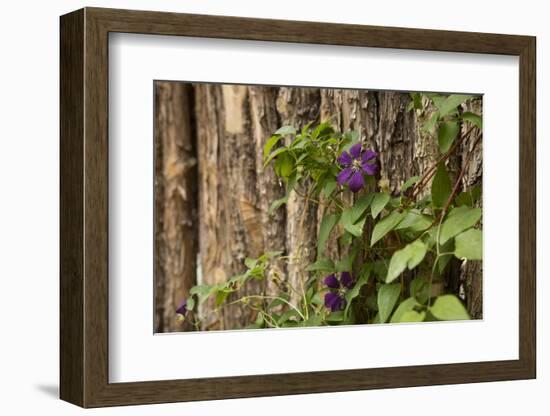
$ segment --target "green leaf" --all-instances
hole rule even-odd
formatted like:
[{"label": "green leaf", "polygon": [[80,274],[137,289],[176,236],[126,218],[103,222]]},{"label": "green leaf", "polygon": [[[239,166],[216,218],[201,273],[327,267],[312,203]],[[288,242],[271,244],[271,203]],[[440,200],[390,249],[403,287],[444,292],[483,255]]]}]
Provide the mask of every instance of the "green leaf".
[{"label": "green leaf", "polygon": [[186,309],[190,311],[192,311],[195,305],[195,301],[194,301],[193,297],[189,297],[186,302]]},{"label": "green leaf", "polygon": [[215,286],[205,285],[198,285],[192,287],[189,292],[192,295],[197,295],[199,302],[199,304],[202,304],[212,293],[216,292],[217,288]]},{"label": "green leaf", "polygon": [[437,171],[432,182],[431,190],[432,202],[435,207],[442,208],[446,203],[452,192],[452,185],[445,166],[444,163],[440,163],[437,169]]},{"label": "green leaf", "polygon": [[454,141],[458,134],[459,130],[459,124],[455,121],[449,121],[442,124],[439,129],[438,136],[439,148],[442,153],[446,153],[451,147]]},{"label": "green leaf", "polygon": [[287,135],[294,135],[296,134],[296,130],[293,126],[287,125],[288,126],[283,126],[274,133],[282,136]]},{"label": "green leaf", "polygon": [[437,297],[433,304],[430,308],[430,312],[436,319],[441,320],[469,320],[470,316],[460,300],[454,295],[449,294]]},{"label": "green leaf", "polygon": [[350,218],[352,223],[356,223],[363,214],[373,199],[373,194],[368,194],[360,197],[354,204],[351,208],[350,214]]},{"label": "green leaf", "polygon": [[360,221],[360,219],[364,213],[370,203],[372,199],[372,195],[368,194],[363,196],[356,201],[353,206],[350,207],[343,211],[341,218],[341,222],[344,227],[348,232],[357,237],[362,235],[365,219]]},{"label": "green leaf", "polygon": [[278,141],[282,139],[282,136],[278,135],[274,135],[268,140],[264,146],[263,153],[265,159],[270,152],[274,145],[275,146],[278,142]]},{"label": "green leaf", "polygon": [[232,291],[227,290],[217,291],[216,296],[215,303],[216,307],[219,307],[225,300],[231,292]]},{"label": "green leaf", "polygon": [[315,139],[320,136],[327,134],[330,134],[334,132],[334,130],[330,122],[326,121],[318,125],[313,131],[311,135],[312,138]]},{"label": "green leaf", "polygon": [[288,202],[289,195],[287,195],[283,197],[274,201],[271,205],[268,210],[268,215],[272,215],[274,211],[278,209],[280,207]]},{"label": "green leaf", "polygon": [[434,112],[430,118],[426,121],[423,124],[421,128],[422,131],[433,131],[433,130],[439,119],[439,112]]},{"label": "green leaf", "polygon": [[470,229],[465,231],[455,237],[455,256],[461,259],[474,260],[482,260],[482,232],[477,229]]},{"label": "green leaf", "polygon": [[286,300],[288,301],[289,300],[282,297],[285,295],[281,294],[280,297],[273,299],[268,306],[268,309],[273,309],[277,307],[282,305],[286,305],[285,299]]},{"label": "green leaf", "polygon": [[398,225],[403,219],[407,214],[407,212],[402,212],[394,211],[382,219],[375,225],[372,233],[371,242],[371,246],[372,246]]},{"label": "green leaf", "polygon": [[344,313],[346,317],[351,306],[351,302],[358,296],[363,286],[368,283],[371,271],[371,267],[366,267],[361,274],[359,278],[353,287],[353,288],[348,291],[345,296],[346,302],[346,307]]},{"label": "green leaf", "polygon": [[403,249],[395,251],[391,258],[386,279],[386,283],[390,283],[394,280],[407,268],[411,270],[417,266],[423,259],[427,251],[427,248],[421,240],[417,240],[405,246]]},{"label": "green leaf", "polygon": [[349,137],[352,144],[357,143],[359,140],[360,139],[360,135],[358,131],[352,131],[354,130],[347,132],[348,137]]},{"label": "green leaf", "polygon": [[343,311],[338,311],[330,313],[326,318],[326,321],[329,322],[340,322],[344,320],[344,315]]},{"label": "green leaf", "polygon": [[377,217],[379,213],[383,210],[388,203],[390,201],[391,197],[388,193],[374,193],[372,198],[371,209],[372,217],[375,218]]},{"label": "green leaf", "polygon": [[442,223],[439,236],[439,243],[443,244],[453,237],[465,230],[475,225],[480,220],[482,213],[481,208],[472,208],[465,206],[461,206],[452,209],[443,223]]},{"label": "green leaf", "polygon": [[299,320],[301,318],[295,309],[290,309],[282,313],[278,320],[277,325],[279,325],[279,326],[284,324],[293,318],[297,318]]},{"label": "green leaf", "polygon": [[260,313],[259,313],[252,327],[257,328],[262,328],[264,323],[264,315]]},{"label": "green leaf", "polygon": [[411,297],[416,297],[417,301],[423,304],[427,302],[429,295],[428,291],[429,289],[429,283],[423,277],[417,277],[411,281],[410,286],[410,293]]},{"label": "green leaf", "polygon": [[406,111],[409,111],[414,108],[415,109],[421,109],[422,107],[422,98],[420,93],[410,93],[411,99],[412,100],[408,103]]},{"label": "green leaf", "polygon": [[447,115],[457,108],[457,107],[474,96],[469,95],[457,94],[451,94],[438,106],[439,108],[440,116],[443,117]]},{"label": "green leaf", "polygon": [[446,98],[446,96],[436,93],[427,93],[423,95],[425,95],[430,99],[437,108],[439,108],[442,104]]},{"label": "green leaf", "polygon": [[429,228],[433,221],[429,216],[423,214],[418,210],[415,209],[408,211],[405,217],[395,228],[395,230],[408,229],[414,232],[420,232],[424,231]]},{"label": "green leaf", "polygon": [[290,176],[294,168],[294,160],[292,156],[288,153],[282,153],[275,162],[274,168],[277,175],[286,179]]},{"label": "green leaf", "polygon": [[319,258],[325,248],[325,245],[329,237],[330,233],[340,218],[338,214],[329,214],[324,217],[321,222],[319,230],[317,250],[317,257]]},{"label": "green leaf", "polygon": [[320,271],[331,272],[335,271],[335,266],[332,260],[328,258],[324,257],[318,260],[314,263],[313,263],[306,267],[305,271]]},{"label": "green leaf", "polygon": [[256,267],[257,263],[257,260],[252,258],[245,258],[245,265],[248,269],[252,269]]},{"label": "green leaf", "polygon": [[410,311],[407,311],[402,314],[400,318],[400,322],[402,323],[411,322],[423,322],[426,316],[426,312],[424,311],[418,312],[414,310]]},{"label": "green leaf", "polygon": [[274,258],[279,256],[284,252],[281,250],[275,250],[273,251],[269,251],[265,252],[261,257],[260,255],[260,259],[267,259]]},{"label": "green leaf", "polygon": [[328,198],[332,193],[336,187],[337,186],[337,182],[335,180],[331,179],[332,180],[327,180],[323,188],[323,195]]},{"label": "green leaf", "polygon": [[405,181],[401,188],[401,193],[403,193],[413,185],[418,182],[418,181],[420,178],[420,176],[414,176]]},{"label": "green leaf", "polygon": [[351,234],[356,237],[360,237],[363,233],[364,223],[365,225],[366,219],[367,218],[362,218],[364,219],[360,221],[355,224],[346,224],[345,227],[346,231],[347,231]]},{"label": "green leaf", "polygon": [[377,301],[379,313],[379,319],[381,323],[385,323],[390,316],[397,301],[399,297],[401,288],[400,284],[385,284],[380,287],[378,292],[378,296]]},{"label": "green leaf", "polygon": [[264,168],[268,165],[271,160],[281,154],[288,151],[289,150],[285,147],[279,147],[268,156],[264,163]]},{"label": "green leaf", "polygon": [[393,254],[388,268],[388,272],[385,281],[388,283],[392,282],[396,278],[404,271],[406,267],[410,257],[409,252],[405,247],[404,249],[398,250]]},{"label": "green leaf", "polygon": [[305,321],[303,322],[302,326],[307,327],[312,327],[321,326],[323,322],[324,316],[321,314],[310,314],[309,318]]},{"label": "green leaf", "polygon": [[481,187],[478,185],[473,187],[468,190],[461,192],[456,198],[454,202],[457,206],[466,205],[473,207],[478,200],[481,196]]},{"label": "green leaf", "polygon": [[390,323],[411,322],[410,318],[404,320],[403,317],[407,318],[406,314],[410,312],[415,312],[416,314],[420,314],[413,309],[416,307],[421,306],[414,297],[410,297],[405,300],[399,304],[392,316]]},{"label": "green leaf", "polygon": [[[444,254],[446,255],[442,255],[437,258],[437,266],[440,274],[443,273],[448,263],[449,263],[453,256],[452,254]],[[449,239],[445,244],[440,245],[440,252],[446,253],[450,253],[454,252],[454,241],[453,239]]]},{"label": "green leaf", "polygon": [[336,263],[335,268],[337,272],[343,272],[345,271],[350,272],[352,269],[353,261],[355,257],[355,253],[350,253],[349,255],[345,256],[339,261]]},{"label": "green leaf", "polygon": [[477,127],[481,130],[482,130],[482,120],[481,116],[471,112],[464,112],[461,116],[462,119],[467,121],[471,123]]}]

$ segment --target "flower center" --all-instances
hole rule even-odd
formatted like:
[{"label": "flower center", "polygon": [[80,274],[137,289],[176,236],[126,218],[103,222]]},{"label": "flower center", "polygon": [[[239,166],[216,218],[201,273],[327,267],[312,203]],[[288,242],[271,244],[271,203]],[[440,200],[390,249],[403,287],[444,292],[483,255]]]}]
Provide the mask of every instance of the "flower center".
[{"label": "flower center", "polygon": [[352,165],[353,169],[357,170],[361,169],[361,161],[358,159],[354,159],[352,163]]}]

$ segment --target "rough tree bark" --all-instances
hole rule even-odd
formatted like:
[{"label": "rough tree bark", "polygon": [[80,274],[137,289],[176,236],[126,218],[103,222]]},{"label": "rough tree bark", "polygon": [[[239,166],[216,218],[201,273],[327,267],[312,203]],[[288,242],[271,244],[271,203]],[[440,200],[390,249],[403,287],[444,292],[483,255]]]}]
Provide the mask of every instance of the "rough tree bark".
[{"label": "rough tree bark", "polygon": [[191,118],[192,110],[191,87],[186,84],[174,82],[156,82],[155,87],[155,208],[155,301],[156,307],[155,328],[156,332],[168,332],[191,328],[190,323],[180,324],[175,320],[175,310],[180,302],[187,298],[190,287],[196,283],[197,230],[196,189],[197,178],[196,171],[197,164]]},{"label": "rough tree bark", "polygon": [[[482,261],[469,261],[462,264],[461,271],[461,291],[466,300],[468,310],[473,319],[482,319],[483,298],[482,293],[483,282],[482,275],[483,270]],[[473,155],[466,167],[466,172],[462,181],[463,189],[468,189],[474,186],[482,186],[482,177],[483,159],[482,154],[483,140],[480,140],[478,145],[473,151]],[[462,145],[462,161],[465,161],[476,140],[483,133],[476,129],[470,140]],[[482,99],[466,104],[463,110],[473,112],[480,115],[482,111]],[[469,127],[468,125],[462,125],[462,134],[466,133]],[[476,205],[482,208],[482,198],[481,197]]]},{"label": "rough tree bark", "polygon": [[[291,301],[296,302],[305,282],[309,277],[309,273],[303,270],[314,260],[316,249],[317,223],[317,205],[309,201],[305,201],[294,192],[290,196],[286,206],[286,242],[287,254],[290,259],[287,265],[287,281],[296,290],[291,293]],[[284,87],[279,90],[277,101],[277,108],[281,125],[291,125],[299,128],[311,121],[319,123],[320,107],[320,89],[296,88],[288,88]],[[300,191],[304,195],[309,184],[305,184]]]},{"label": "rough tree bark", "polygon": [[[218,284],[243,271],[245,258],[257,257],[266,251],[285,250],[285,215],[280,212],[270,218],[267,213],[271,201],[284,196],[284,189],[277,181],[271,169],[264,170],[261,158],[263,145],[279,123],[275,107],[275,90],[270,88],[223,85],[196,85],[197,134],[200,178],[199,188],[200,202],[200,254],[202,270],[202,281],[207,284]],[[254,317],[254,313],[239,305],[226,306],[218,317],[206,316],[213,309],[211,304],[203,309],[203,315],[212,327],[223,329],[245,326]],[[236,297],[247,293],[257,293],[261,287],[259,282],[252,282]]]},{"label": "rough tree bark", "polygon": [[[357,130],[360,134],[361,140],[380,155],[379,184],[395,194],[409,177],[424,173],[437,159],[439,155],[435,133],[421,131],[420,126],[433,110],[425,101],[423,111],[406,111],[409,95],[397,92],[386,92],[328,89],[194,84],[196,126],[195,133],[198,150],[199,172],[198,188],[199,208],[200,264],[199,283],[214,284],[222,282],[243,271],[245,257],[255,257],[266,251],[282,250],[293,259],[289,265],[277,264],[272,271],[284,276],[297,289],[308,276],[302,268],[315,257],[318,228],[322,214],[316,205],[291,195],[287,205],[269,216],[267,212],[272,201],[284,196],[284,187],[277,180],[271,167],[263,169],[262,150],[265,142],[279,126],[291,124],[298,128],[311,121],[316,122],[330,119],[340,131]],[[470,312],[474,317],[481,317],[481,262],[469,262],[453,268]],[[243,306],[231,305],[216,316],[210,313],[214,305],[205,304],[200,312],[205,321],[204,329],[224,329],[244,327],[255,315]],[[481,150],[479,146],[470,162],[462,184],[468,186],[481,182]],[[449,165],[452,175],[458,175],[454,170],[467,157],[469,140]],[[272,283],[261,286],[255,281],[240,294],[272,291]],[[336,254],[346,251],[333,240],[329,251]],[[479,102],[478,107],[470,109],[479,113],[481,109]]]}]

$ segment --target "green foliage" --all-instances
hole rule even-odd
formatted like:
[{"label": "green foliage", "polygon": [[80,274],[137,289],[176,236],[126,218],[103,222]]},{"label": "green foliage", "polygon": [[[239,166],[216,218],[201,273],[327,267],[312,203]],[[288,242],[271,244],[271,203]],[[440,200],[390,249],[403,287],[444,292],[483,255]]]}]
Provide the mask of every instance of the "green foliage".
[{"label": "green foliage", "polygon": [[455,256],[461,259],[474,260],[482,260],[482,234],[480,230],[476,229],[470,229],[456,236],[455,241],[455,248],[454,252]]},{"label": "green foliage", "polygon": [[452,209],[445,220],[442,224],[439,236],[439,243],[444,244],[451,238],[457,235],[463,231],[475,225],[480,220],[482,212],[480,208],[472,208],[465,206],[461,206]]},{"label": "green foliage", "polygon": [[473,97],[470,95],[455,94],[451,94],[439,103],[436,104],[439,110],[440,117],[444,117],[451,113],[457,112],[457,107]]},{"label": "green foliage", "polygon": [[416,240],[407,245],[402,249],[395,252],[391,258],[386,279],[387,284],[393,281],[407,268],[410,270],[414,269],[424,258],[428,249],[421,240]]},{"label": "green foliage", "polygon": [[465,121],[467,121],[471,123],[477,127],[480,131],[482,128],[482,118],[478,115],[471,112],[464,112],[461,116],[460,118]]},{"label": "green foliage", "polygon": [[392,316],[390,321],[391,323],[408,322],[420,322],[424,320],[426,314],[424,310],[420,309],[422,305],[418,303],[414,297],[410,297],[403,301],[396,309]]},{"label": "green foliage", "polygon": [[383,218],[377,222],[372,233],[371,242],[371,247],[375,244],[394,228],[403,220],[407,213],[405,212],[392,211],[389,215]]},{"label": "green foliage", "polygon": [[[235,302],[251,310],[251,318],[247,328],[292,327],[327,325],[346,325],[358,323],[413,322],[436,320],[470,319],[461,300],[452,294],[432,295],[432,282],[444,278],[444,271],[453,257],[473,261],[482,259],[481,209],[476,207],[481,197],[481,188],[477,186],[464,189],[451,181],[445,162],[461,132],[462,123],[481,129],[481,116],[462,111],[462,104],[477,97],[456,94],[450,95],[413,93],[407,109],[419,112],[425,111],[425,103],[432,103],[436,110],[422,128],[426,131],[438,130],[435,135],[441,155],[438,165],[404,181],[400,189],[390,189],[375,177],[364,176],[369,185],[354,195],[335,181],[342,168],[337,161],[338,156],[362,139],[357,132],[337,132],[329,121],[316,125],[310,123],[302,127],[283,126],[267,139],[263,149],[264,169],[271,169],[284,184],[286,192],[282,198],[270,202],[269,215],[284,207],[291,194],[319,205],[322,216],[317,230],[316,255],[300,272],[305,280],[294,288],[284,274],[289,264],[303,264],[304,258],[292,258],[279,251],[243,260],[242,272],[217,285],[196,285],[191,290],[185,308],[198,314],[205,301],[214,313]],[[332,273],[340,283],[344,272],[353,275],[353,281],[337,288],[326,286],[324,279]],[[341,298],[340,308],[332,309],[325,304],[325,296],[330,293]],[[242,291],[251,280],[259,282],[257,295]],[[338,240],[338,256],[329,245]],[[419,192],[429,186],[427,195]]]},{"label": "green foliage", "polygon": [[372,218],[376,218],[380,212],[384,209],[392,197],[386,193],[382,192],[380,193],[375,193],[370,195],[373,195],[371,206],[371,208]]},{"label": "green foliage", "polygon": [[429,309],[429,312],[438,320],[467,320],[471,318],[462,303],[455,295],[447,294],[448,295],[443,295],[436,298],[433,304]]},{"label": "green foliage", "polygon": [[451,147],[459,132],[459,127],[458,122],[454,121],[447,121],[442,123],[439,129],[438,136],[439,146],[441,153],[446,153]]},{"label": "green foliage", "polygon": [[401,286],[398,284],[382,284],[378,292],[378,299],[377,301],[378,305],[379,319],[380,323],[385,323],[390,316],[393,310],[400,295],[401,290]]},{"label": "green foliage", "polygon": [[431,191],[432,201],[434,207],[440,208],[444,207],[446,203],[452,192],[452,187],[450,179],[445,166],[442,162],[438,167],[432,183]]},{"label": "green foliage", "polygon": [[363,215],[371,202],[372,198],[372,194],[368,194],[361,197],[350,207],[343,210],[341,218],[341,223],[346,231],[347,231],[354,236],[358,237],[362,235],[363,229],[366,219],[367,218]]},{"label": "green foliage", "polygon": [[321,223],[319,231],[317,253],[317,257],[321,257],[321,255],[325,247],[325,245],[329,237],[331,231],[338,221],[340,216],[337,214],[327,214],[323,219]]}]

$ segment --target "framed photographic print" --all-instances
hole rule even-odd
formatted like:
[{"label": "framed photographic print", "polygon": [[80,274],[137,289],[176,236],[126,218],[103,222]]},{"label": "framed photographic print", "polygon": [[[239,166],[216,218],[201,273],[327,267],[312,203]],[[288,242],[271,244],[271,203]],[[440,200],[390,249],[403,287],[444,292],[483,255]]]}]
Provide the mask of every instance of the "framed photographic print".
[{"label": "framed photographic print", "polygon": [[535,37],[135,11],[87,8],[61,16],[61,398],[84,407],[91,407],[522,379],[536,377],[535,288]]}]

